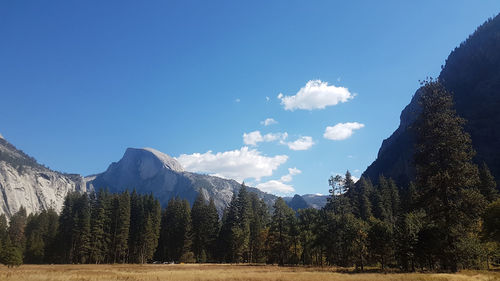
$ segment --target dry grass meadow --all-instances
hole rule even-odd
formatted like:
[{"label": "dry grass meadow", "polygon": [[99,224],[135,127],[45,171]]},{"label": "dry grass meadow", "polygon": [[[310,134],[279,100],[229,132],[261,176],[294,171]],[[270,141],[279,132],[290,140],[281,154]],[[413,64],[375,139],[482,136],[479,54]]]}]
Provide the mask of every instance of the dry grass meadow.
[{"label": "dry grass meadow", "polygon": [[97,281],[120,280],[160,281],[167,280],[174,280],[178,281],[191,280],[201,281],[205,280],[218,281],[236,280],[245,281],[268,281],[275,280],[292,281],[299,280],[316,281],[331,280],[362,281],[366,280],[411,281],[415,280],[424,281],[473,281],[500,280],[500,272],[481,272],[469,271],[456,274],[420,273],[403,274],[399,273],[384,274],[380,273],[360,273],[356,274],[336,272],[333,268],[280,267],[274,266],[226,265],[212,265],[208,264],[196,265],[187,264],[185,265],[25,265],[15,268],[0,267],[0,280],[19,281],[72,281],[82,281],[93,280]]}]

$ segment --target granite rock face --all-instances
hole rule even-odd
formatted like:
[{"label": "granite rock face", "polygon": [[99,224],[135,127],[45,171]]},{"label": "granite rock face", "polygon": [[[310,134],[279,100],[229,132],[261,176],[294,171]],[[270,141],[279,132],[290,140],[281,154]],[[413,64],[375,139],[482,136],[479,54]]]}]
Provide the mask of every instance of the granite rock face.
[{"label": "granite rock face", "polygon": [[70,192],[76,191],[81,192],[87,192],[86,180],[79,175],[71,174],[64,174],[49,169],[37,163],[35,160],[16,148],[4,139],[0,137],[0,214],[5,214],[8,218],[22,207],[26,208],[28,214],[38,212],[49,208],[53,208],[59,212],[62,208],[65,196]]},{"label": "granite rock face", "polygon": [[[170,199],[176,197],[186,199],[192,204],[200,191],[207,201],[212,198],[220,214],[222,214],[223,209],[228,206],[234,193],[239,191],[241,184],[233,180],[188,172],[184,171],[181,164],[171,157],[159,151],[149,148],[128,148],[120,161],[111,164],[106,171],[95,176],[95,179],[87,181],[87,188],[90,190],[106,188],[111,192],[121,192],[125,190],[135,190],[141,194],[147,194],[151,193],[158,199],[164,208]],[[257,193],[259,197],[264,199],[268,205],[272,205],[276,196],[265,193],[255,188],[248,187],[249,191]]]}]

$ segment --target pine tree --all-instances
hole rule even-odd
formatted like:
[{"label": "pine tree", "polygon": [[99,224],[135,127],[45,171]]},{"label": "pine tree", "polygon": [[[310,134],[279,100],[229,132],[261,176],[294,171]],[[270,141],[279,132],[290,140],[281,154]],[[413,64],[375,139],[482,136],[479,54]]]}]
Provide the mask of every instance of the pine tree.
[{"label": "pine tree", "polygon": [[[346,215],[344,214],[352,213],[352,208],[351,203],[349,199],[347,191],[352,188],[352,179],[348,179],[347,181],[339,175],[330,177],[329,181],[329,185],[333,188],[329,189],[330,195],[327,199],[327,203],[325,206],[325,210],[331,211],[335,214]],[[351,177],[349,172],[347,171],[345,175]]]},{"label": "pine tree", "polygon": [[394,252],[394,234],[392,226],[389,222],[386,222],[375,219],[370,220],[370,228],[368,233],[368,237],[370,252],[373,257],[381,264],[381,269],[384,270],[389,261],[390,262]]},{"label": "pine tree", "polygon": [[165,210],[162,215],[159,244],[156,256],[165,261],[173,261],[177,262],[186,260],[183,259],[190,259],[191,253],[194,259],[191,249],[192,244],[191,237],[191,220],[189,203],[185,200],[181,200],[178,198],[172,198],[168,203],[166,210]]},{"label": "pine tree", "polygon": [[140,263],[140,241],[143,235],[144,228],[146,216],[143,201],[140,195],[134,189],[131,195],[130,225],[129,232],[129,262]]},{"label": "pine tree", "polygon": [[370,196],[373,191],[373,187],[369,181],[365,177],[361,177],[357,184],[358,191],[355,198],[358,212],[357,216],[363,220],[367,220],[372,216],[371,203],[369,199]]},{"label": "pine tree", "polygon": [[493,241],[500,243],[500,199],[497,199],[496,201],[489,204],[485,211],[483,215],[484,224],[483,229],[483,233],[484,237],[488,240]]},{"label": "pine tree", "polygon": [[249,262],[250,254],[250,223],[252,219],[252,215],[251,204],[249,194],[246,187],[244,183],[243,183],[239,190],[237,200],[236,202],[238,215],[237,216],[238,218],[236,228],[232,230],[235,232],[234,238],[234,242],[235,258],[237,262]]},{"label": "pine tree", "polygon": [[111,229],[110,242],[111,240],[110,249],[110,258],[112,263],[122,263],[126,262],[128,250],[128,242],[130,222],[130,195],[128,191],[124,191],[123,193],[113,196],[112,205],[113,210],[111,218]]},{"label": "pine tree", "polygon": [[23,262],[23,252],[21,247],[17,246],[11,241],[10,237],[8,237],[5,244],[3,251],[4,251],[3,256],[3,261],[5,265],[6,265],[10,268],[12,267],[21,265]]},{"label": "pine tree", "polygon": [[269,213],[267,206],[263,200],[259,199],[256,193],[250,193],[251,211],[250,227],[249,248],[250,258],[249,256],[249,261],[255,263],[260,262],[264,262],[265,237],[267,233],[267,230],[270,218]]},{"label": "pine tree", "polygon": [[5,249],[8,236],[8,227],[7,220],[5,214],[1,214],[0,217],[0,263],[5,263],[4,256],[6,252]]},{"label": "pine tree", "polygon": [[205,199],[200,191],[193,204],[191,211],[192,233],[192,249],[196,259],[199,262],[206,262],[206,260],[202,260],[202,254],[204,251],[206,255],[206,249],[208,237],[207,229],[208,223],[208,216],[207,207],[205,203]]},{"label": "pine tree", "polygon": [[8,231],[9,236],[12,243],[14,245],[22,250],[24,249],[26,240],[25,233],[25,229],[27,221],[27,215],[25,207],[21,207],[10,219]]},{"label": "pine tree", "polygon": [[395,230],[396,250],[396,255],[399,265],[406,271],[415,271],[417,266],[418,250],[420,231],[424,228],[426,214],[422,211],[414,211],[403,215],[402,219],[399,220]]},{"label": "pine tree", "polygon": [[496,182],[487,165],[483,162],[479,170],[479,178],[480,182],[479,185],[479,189],[481,193],[485,198],[488,202],[492,202],[498,199],[499,197],[497,186]]},{"label": "pine tree", "polygon": [[298,224],[300,235],[300,242],[303,249],[301,256],[301,260],[302,264],[307,265],[313,264],[315,262],[315,258],[321,251],[318,246],[318,232],[317,230],[319,222],[320,224],[319,217],[320,215],[318,210],[311,208],[304,209],[298,210]]},{"label": "pine tree", "polygon": [[463,208],[467,204],[467,200],[475,197],[473,188],[479,184],[478,170],[472,159],[475,153],[472,147],[470,136],[463,130],[464,119],[458,117],[454,108],[451,94],[438,82],[430,80],[422,88],[422,93],[419,99],[419,103],[421,107],[421,112],[415,123],[416,149],[414,157],[416,168],[416,181],[420,194],[420,206],[425,209],[437,227],[444,231],[442,253],[440,258],[442,267],[456,272],[461,258],[457,252],[459,237],[470,231],[471,227],[475,227],[475,223],[469,226],[465,223],[476,222],[480,215],[474,211]]},{"label": "pine tree", "polygon": [[37,264],[50,262],[52,259],[52,253],[51,253],[56,234],[57,234],[57,226],[58,214],[52,209],[45,210],[38,214],[32,214],[28,217],[27,224],[25,228],[26,238],[26,246],[24,256],[25,263],[37,263]]},{"label": "pine tree", "polygon": [[161,207],[159,201],[155,199],[152,194],[143,197],[144,205],[144,211],[145,219],[141,220],[144,222],[141,232],[141,235],[138,243],[140,251],[139,252],[139,263],[145,263],[151,259],[157,247],[158,243],[160,227],[161,219]]},{"label": "pine tree", "polygon": [[221,224],[221,227],[217,241],[218,255],[220,261],[227,262],[235,262],[233,247],[234,242],[233,229],[237,226],[238,214],[236,203],[237,199],[237,194],[233,192],[233,196],[228,207],[224,211]]},{"label": "pine tree", "polygon": [[111,217],[109,216],[110,212],[110,195],[107,190],[100,189],[97,194],[93,194],[91,198],[91,203],[92,209],[90,237],[89,254],[89,263],[93,263],[98,264],[106,262],[109,253],[110,235],[109,229],[110,225]]},{"label": "pine tree", "polygon": [[271,252],[271,262],[277,262],[280,266],[290,262],[293,252],[290,251],[293,243],[292,236],[294,233],[291,231],[295,228],[296,219],[294,211],[289,207],[281,197],[278,197],[273,205],[274,210],[271,221],[271,224],[269,232],[269,245]]},{"label": "pine tree", "polygon": [[206,248],[207,260],[212,262],[216,260],[217,254],[217,239],[219,232],[220,227],[219,216],[213,198],[211,198],[207,207],[207,220],[206,231],[207,237]]},{"label": "pine tree", "polygon": [[91,213],[90,200],[86,194],[82,194],[77,200],[75,206],[75,224],[73,228],[73,232],[76,254],[75,252],[74,262],[79,263],[87,263],[89,260],[90,250],[91,228],[90,221]]}]

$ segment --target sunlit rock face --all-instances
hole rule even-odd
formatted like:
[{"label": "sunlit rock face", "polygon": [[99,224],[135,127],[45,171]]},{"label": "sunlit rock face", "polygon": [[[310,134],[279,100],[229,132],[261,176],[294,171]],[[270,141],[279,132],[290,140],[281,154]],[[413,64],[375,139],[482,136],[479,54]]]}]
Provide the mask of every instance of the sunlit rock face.
[{"label": "sunlit rock face", "polygon": [[[139,193],[144,194],[152,194],[161,201],[162,206],[166,206],[168,202],[171,198],[178,197],[182,199],[186,199],[192,204],[199,193],[203,194],[206,200],[212,198],[220,214],[222,214],[223,209],[228,206],[232,198],[233,194],[239,190],[241,184],[233,180],[188,172],[184,171],[182,165],[173,158],[159,151],[149,148],[128,148],[125,152],[121,160],[110,165],[106,171],[95,176],[95,179],[89,180],[87,185],[90,190],[105,188],[112,192],[121,192],[125,190],[131,191],[135,190]],[[259,197],[264,199],[271,206],[276,196],[265,193],[255,188],[249,188],[250,191],[257,193]]]},{"label": "sunlit rock face", "polygon": [[35,160],[16,148],[2,137],[0,137],[0,214],[5,214],[8,218],[18,211],[22,206],[26,208],[28,214],[33,213],[52,208],[59,212],[62,208],[65,196],[71,191],[87,192],[86,180],[81,176],[73,174],[65,174],[53,171],[37,163]]}]

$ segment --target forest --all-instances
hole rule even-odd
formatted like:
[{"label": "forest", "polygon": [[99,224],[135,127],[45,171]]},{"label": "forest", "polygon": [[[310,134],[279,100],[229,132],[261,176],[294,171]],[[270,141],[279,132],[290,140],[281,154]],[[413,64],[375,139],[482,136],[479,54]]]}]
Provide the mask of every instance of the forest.
[{"label": "forest", "polygon": [[7,265],[60,263],[66,264],[159,263],[261,263],[284,265],[306,265],[352,267],[362,272],[367,266],[406,271],[457,271],[463,269],[487,269],[500,263],[500,202],[496,182],[485,163],[475,163],[471,138],[464,128],[466,121],[456,114],[451,94],[436,79],[423,82],[423,93],[419,100],[421,111],[412,129],[416,137],[414,152],[415,178],[408,186],[398,186],[396,182],[382,175],[375,181],[363,177],[355,182],[348,170],[344,176],[331,177],[328,182],[331,188],[327,204],[321,209],[306,208],[295,211],[288,206],[282,198],[277,198],[272,208],[242,185],[220,217],[213,201],[207,200],[200,194],[191,206],[187,200],[172,198],[164,210],[152,194],[144,195],[133,191],[114,194],[103,189],[91,194],[69,193],[60,214],[51,209],[28,215],[22,208],[7,221],[4,215],[0,216],[0,262]]}]

